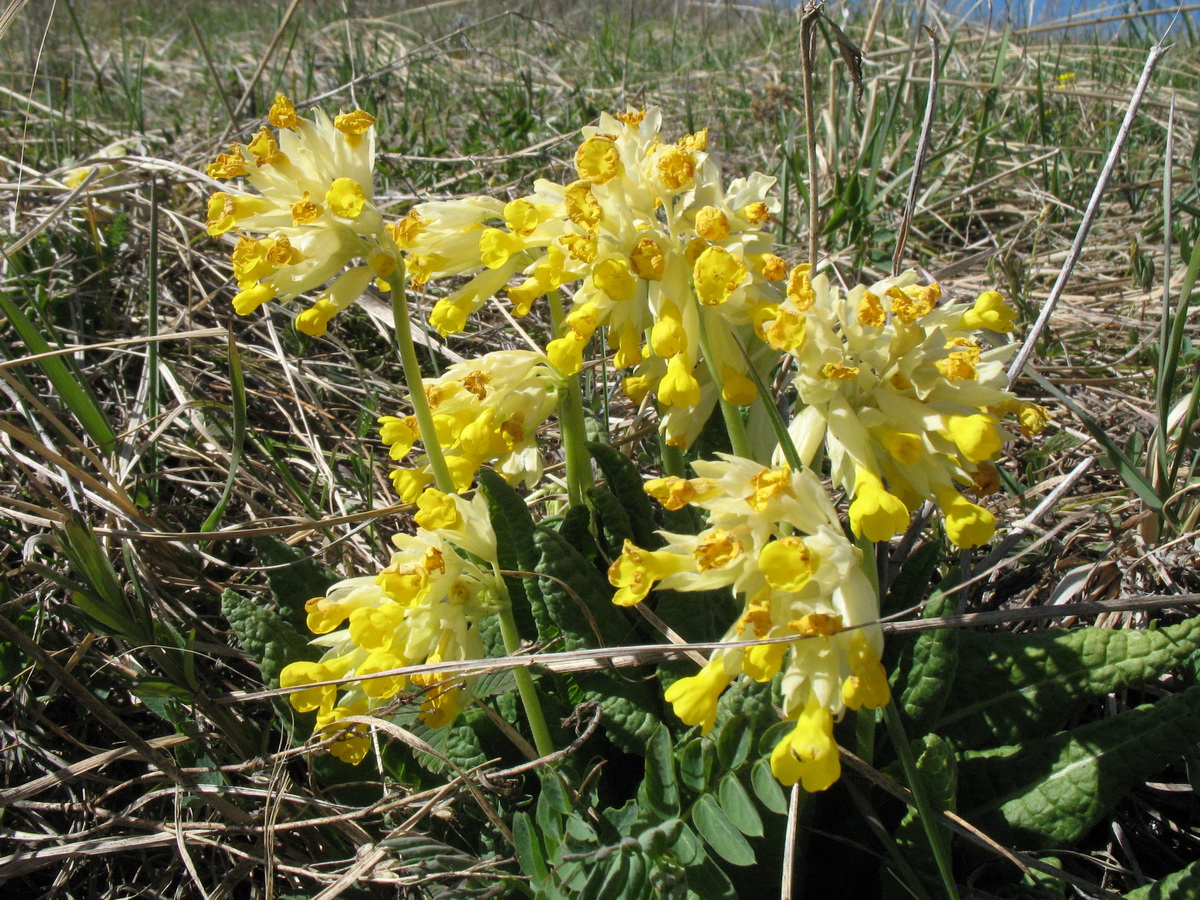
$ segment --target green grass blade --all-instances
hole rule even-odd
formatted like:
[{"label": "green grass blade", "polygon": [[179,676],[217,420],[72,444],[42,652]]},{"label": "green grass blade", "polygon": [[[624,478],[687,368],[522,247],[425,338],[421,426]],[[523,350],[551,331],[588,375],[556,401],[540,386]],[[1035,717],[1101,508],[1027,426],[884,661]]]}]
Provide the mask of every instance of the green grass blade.
[{"label": "green grass blade", "polygon": [[[63,356],[53,356],[38,360],[38,364],[53,386],[64,406],[71,411],[92,441],[106,454],[115,448],[116,436],[96,397],[88,387],[78,371]],[[0,292],[0,309],[32,354],[45,354],[57,349],[44,338],[42,332],[6,294]]]},{"label": "green grass blade", "polygon": [[246,435],[247,411],[243,373],[235,337],[231,329],[228,335],[228,348],[233,417],[233,427],[232,442],[226,483],[220,499],[201,527],[201,532],[209,532],[215,529],[232,495],[241,454]]}]

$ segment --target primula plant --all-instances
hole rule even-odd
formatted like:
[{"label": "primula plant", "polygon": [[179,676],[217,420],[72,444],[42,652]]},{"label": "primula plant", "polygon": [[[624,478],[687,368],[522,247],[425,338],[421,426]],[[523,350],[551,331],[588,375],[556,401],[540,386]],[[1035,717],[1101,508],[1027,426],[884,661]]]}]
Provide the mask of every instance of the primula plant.
[{"label": "primula plant", "polygon": [[[482,746],[470,710],[491,702],[510,709],[496,674],[507,670],[524,715],[510,723],[550,765],[571,741],[554,722],[587,699],[607,740],[624,754],[647,757],[645,782],[609,826],[614,840],[637,838],[606,877],[633,865],[640,873],[621,896],[641,896],[667,880],[689,896],[721,893],[727,877],[712,860],[744,865],[745,838],[763,830],[737,771],[749,765],[760,803],[777,808],[782,787],[809,794],[828,790],[842,775],[841,740],[870,759],[876,716],[888,716],[892,741],[905,740],[885,667],[880,607],[881,551],[899,534],[911,541],[937,526],[954,548],[981,548],[998,528],[987,499],[1000,487],[995,462],[1014,435],[1034,436],[1047,422],[1046,411],[1006,390],[1003,363],[1014,354],[1015,312],[994,289],[962,302],[911,271],[843,291],[835,269],[818,267],[775,239],[776,180],[757,172],[725,184],[705,131],[669,138],[659,108],[629,109],[584,128],[567,183],[538,178],[530,195],[421,202],[389,219],[372,202],[373,117],[362,111],[304,119],[282,95],[254,140],[216,158],[208,173],[238,182],[209,199],[209,234],[235,234],[236,313],[318,289],[318,300],[295,317],[296,329],[316,337],[371,284],[391,293],[407,383],[378,425],[397,498],[412,510],[415,534],[396,534],[390,561],[375,573],[353,573],[304,604],[314,653],[283,666],[278,682],[320,749],[354,765],[396,766],[396,754],[370,722],[421,727],[431,747]],[[427,318],[443,339],[464,331],[490,302],[528,321],[538,349],[493,351],[465,359],[430,379],[421,372],[405,307],[434,291],[439,295]],[[522,649],[600,651],[637,635],[660,647],[662,693],[622,685],[623,676],[573,675],[552,662],[530,669],[512,656]],[[535,837],[526,816],[513,887],[540,896],[589,895],[595,876],[568,863],[566,835]],[[686,771],[690,729],[708,741],[718,725],[771,737],[709,765],[721,785],[715,806],[705,778],[687,785],[697,796],[687,809],[663,784],[677,754]],[[584,403],[584,390],[657,426],[648,479]],[[671,663],[670,636],[695,633],[696,619],[712,622],[714,649]],[[555,765],[542,775],[543,792],[555,783],[582,802],[570,768]],[[898,758],[917,796],[927,794],[907,744]],[[926,845],[945,867],[945,838],[927,821]],[[644,623],[622,610],[657,608]],[[941,516],[913,519],[928,502]]]},{"label": "primula plant", "polygon": [[[1018,162],[1013,172],[976,176],[1002,148],[1048,142],[1077,75],[1037,70],[1038,113],[1019,130],[996,105],[1012,58],[1006,32],[981,109],[959,107],[950,137],[934,134],[940,58],[932,45],[926,121],[909,112],[915,66],[857,87],[895,48],[864,60],[846,32],[810,3],[786,21],[797,82],[698,104],[641,78],[629,49],[603,48],[609,87],[574,90],[558,109],[533,112],[496,77],[477,109],[438,106],[459,140],[453,151],[401,95],[439,103],[421,51],[396,56],[384,79],[349,57],[344,87],[324,91],[326,57],[305,78],[277,78],[266,61],[217,133],[184,165],[154,158],[155,136],[105,130],[105,150],[62,156],[44,190],[69,198],[3,255],[28,303],[0,292],[2,323],[29,351],[0,365],[13,410],[0,429],[29,496],[67,473],[53,510],[14,500],[12,520],[43,525],[13,543],[14,579],[36,577],[66,598],[22,614],[16,591],[0,590],[0,666],[32,714],[14,722],[6,740],[45,770],[0,790],[8,831],[33,847],[0,859],[0,880],[117,846],[146,853],[139,873],[170,852],[205,895],[312,896],[688,898],[1193,896],[1200,873],[1193,805],[1173,819],[1134,790],[1190,796],[1182,774],[1199,740],[1200,619],[1166,611],[1172,600],[1131,600],[1128,583],[1153,567],[1178,594],[1192,586],[1199,392],[1185,376],[1189,301],[1200,270],[1200,228],[1164,217],[1187,257],[1182,278],[1166,279],[1155,376],[1154,431],[1125,438],[1081,398],[1112,373],[1063,379],[1073,345],[1047,325],[1075,261],[1045,298],[1021,258],[1063,254],[1059,220],[1088,199],[1041,184],[1047,210],[977,244],[985,196],[1011,174],[1094,169],[1092,151]],[[89,290],[76,261],[95,258],[105,292],[120,275],[116,250],[147,241],[147,260],[124,275],[147,293],[143,341],[111,341],[116,321],[59,348],[41,334],[80,318],[61,293]],[[522,31],[518,80],[567,64],[557,38],[525,46],[537,22],[504,15]],[[136,386],[137,414],[115,426],[83,375]],[[188,232],[205,265],[164,266],[160,248]],[[97,346],[127,355],[145,351],[146,376],[92,363]],[[38,237],[59,216],[78,233],[58,260]],[[822,34],[842,55],[827,84],[812,84]],[[1129,207],[1162,176],[1129,161]],[[91,755],[42,752],[35,737],[61,732]],[[446,57],[464,74],[490,52],[483,42]],[[946,158],[975,152],[967,183],[946,180]],[[192,463],[176,465],[178,422],[194,430]],[[106,766],[100,795],[71,793],[77,780]],[[229,880],[213,880],[206,853],[235,859]],[[1155,276],[1135,241],[1129,279]],[[189,299],[185,317],[161,313],[174,290]],[[220,339],[216,355],[161,355]],[[103,843],[114,827],[141,829],[134,841]],[[224,485],[205,465],[227,449]],[[1088,514],[1089,541],[1063,530]],[[1195,185],[1171,212],[1194,213]],[[1146,338],[1121,359],[1151,357]],[[1073,469],[1065,453],[1096,452]]]}]

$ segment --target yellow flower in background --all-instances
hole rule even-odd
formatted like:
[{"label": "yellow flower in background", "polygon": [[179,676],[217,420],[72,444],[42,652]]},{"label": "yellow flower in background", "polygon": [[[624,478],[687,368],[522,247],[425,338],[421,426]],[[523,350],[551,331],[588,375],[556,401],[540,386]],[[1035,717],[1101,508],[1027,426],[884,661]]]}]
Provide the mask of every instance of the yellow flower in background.
[{"label": "yellow flower in background", "polygon": [[[788,430],[804,464],[810,463],[822,449],[829,460],[833,483],[850,494],[849,518],[854,534],[883,542],[906,528],[912,512],[928,499],[941,509],[950,541],[963,548],[987,543],[995,528],[995,518],[960,492],[989,482],[976,476],[999,455],[1010,434],[1003,421],[1008,416],[1038,428],[1040,407],[1024,407],[1004,386],[1003,361],[1016,347],[1008,342],[989,348],[987,336],[1012,332],[1016,316],[996,291],[983,292],[973,304],[942,303],[940,286],[918,284],[913,272],[841,293],[824,274],[811,277],[807,267],[797,267],[789,279],[788,298],[763,331],[773,346],[782,346],[796,359],[795,385],[801,408]],[[785,344],[771,341],[782,320],[800,338]]]},{"label": "yellow flower in background", "polygon": [[[468,489],[481,465],[490,465],[509,482],[533,487],[541,479],[542,463],[536,440],[538,430],[557,407],[562,378],[552,370],[545,355],[531,351],[509,350],[490,353],[449,367],[440,378],[425,383],[425,390],[440,446],[458,490]],[[380,433],[392,459],[401,460],[408,456],[421,437],[415,417],[384,416],[379,419]],[[416,468],[400,468],[391,473],[393,483],[404,502],[416,502],[419,495],[433,480],[426,456],[416,458]]]},{"label": "yellow flower in background", "polygon": [[318,109],[311,120],[299,116],[290,100],[280,94],[267,117],[279,130],[277,134],[264,126],[248,144],[234,144],[208,167],[208,176],[219,179],[244,178],[250,191],[220,190],[208,202],[207,228],[210,235],[239,234],[230,259],[239,291],[232,302],[238,315],[247,315],[269,300],[288,301],[313,290],[322,291],[313,305],[296,317],[297,329],[314,337],[324,334],[330,320],[360,297],[373,280],[384,286],[401,261],[397,242],[373,202],[374,118],[360,109],[331,119]]},{"label": "yellow flower in background", "polygon": [[128,155],[128,148],[124,142],[116,142],[108,145],[90,156],[84,164],[69,169],[62,175],[62,182],[67,188],[74,189],[84,182],[88,176],[95,172],[97,177],[94,182],[108,179],[121,169],[122,159]]},{"label": "yellow flower in background", "polygon": [[877,593],[862,570],[862,554],[846,537],[824,488],[812,472],[770,467],[724,454],[718,461],[692,463],[698,477],[654,479],[645,485],[647,492],[673,510],[689,503],[707,512],[706,528],[697,536],[661,532],[667,543],[661,550],[647,551],[628,542],[608,572],[618,605],[638,604],[656,587],[680,591],[700,591],[729,586],[743,600],[742,612],[722,638],[725,643],[789,637],[792,641],[716,650],[700,673],[674,681],[664,695],[681,720],[706,732],[714,726],[720,694],[738,677],[764,682],[781,673],[784,715],[798,724],[777,746],[770,761],[775,774],[785,785],[801,781],[807,790],[821,790],[833,783],[841,772],[832,724],[848,708],[879,707],[891,699],[880,657],[882,646]]},{"label": "yellow flower in background", "polygon": [[[472,681],[447,672],[388,676],[389,671],[415,665],[477,659],[484,655],[479,623],[507,601],[495,574],[472,561],[462,551],[497,568],[495,539],[482,495],[469,501],[457,496],[437,495],[425,503],[438,527],[418,529],[415,535],[396,535],[390,563],[376,575],[346,579],[330,587],[325,596],[307,602],[308,627],[318,636],[311,643],[327,649],[319,661],[291,663],[280,672],[281,687],[295,690],[288,696],[293,707],[300,712],[317,712],[313,733],[338,737],[330,752],[349,763],[360,763],[369,749],[364,726],[354,725],[348,732],[336,724],[347,715],[378,714],[408,688],[422,720],[431,727],[441,727],[454,720]],[[343,684],[306,687],[335,679],[353,679]]]}]

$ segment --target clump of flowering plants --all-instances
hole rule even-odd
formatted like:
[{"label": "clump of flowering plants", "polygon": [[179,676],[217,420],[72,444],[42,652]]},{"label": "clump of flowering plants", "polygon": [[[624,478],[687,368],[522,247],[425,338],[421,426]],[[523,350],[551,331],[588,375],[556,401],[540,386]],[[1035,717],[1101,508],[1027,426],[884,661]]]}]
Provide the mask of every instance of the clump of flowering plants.
[{"label": "clump of flowering plants", "polygon": [[[406,382],[378,417],[379,451],[396,463],[389,480],[414,517],[373,572],[351,573],[305,605],[313,652],[282,667],[278,682],[321,746],[346,763],[387,765],[390,752],[371,723],[417,727],[454,763],[451,747],[479,745],[477,709],[490,708],[531,754],[560,761],[572,738],[552,723],[586,708],[612,751],[646,757],[646,781],[612,825],[655,878],[697,870],[712,856],[736,863],[741,846],[714,822],[708,776],[690,779],[693,805],[683,805],[673,767],[697,740],[742,746],[719,757],[727,782],[745,768],[762,803],[773,809],[784,787],[821,793],[839,781],[845,742],[870,763],[877,716],[900,741],[884,654],[879,565],[894,538],[939,532],[963,551],[990,542],[999,524],[987,498],[999,488],[996,464],[1007,442],[1042,428],[1046,412],[1007,391],[1002,366],[1013,350],[1014,312],[994,290],[962,302],[910,271],[850,287],[775,239],[775,180],[758,172],[726,182],[705,131],[671,136],[658,108],[628,109],[584,128],[565,179],[537,179],[531,193],[420,202],[390,218],[377,207],[373,184],[374,118],[362,111],[306,118],[280,96],[259,134],[216,158],[208,173],[229,183],[208,204],[208,233],[233,237],[234,311],[253,315],[264,303],[316,296],[295,318],[296,329],[316,337],[368,289],[391,293]],[[437,296],[427,318],[444,339],[469,329],[490,302],[527,321],[536,348],[478,353],[428,378],[412,338],[409,286]],[[588,424],[583,386],[656,423],[649,473],[617,448],[623,436]],[[662,692],[610,672],[601,661],[636,635],[660,670]],[[524,877],[582,886],[587,880],[541,843],[520,859]],[[717,434],[726,451],[698,450],[704,432]],[[704,649],[673,647],[682,632]],[[543,652],[530,667],[518,655],[529,648]],[[743,808],[721,787],[721,804]]]}]

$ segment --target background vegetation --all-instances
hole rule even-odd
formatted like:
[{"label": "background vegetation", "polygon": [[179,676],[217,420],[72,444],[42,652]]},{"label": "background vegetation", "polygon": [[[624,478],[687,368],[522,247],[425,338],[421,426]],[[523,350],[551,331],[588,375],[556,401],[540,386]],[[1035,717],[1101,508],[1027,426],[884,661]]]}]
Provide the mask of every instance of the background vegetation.
[{"label": "background vegetation", "polygon": [[[236,320],[225,247],[203,234],[204,163],[258,126],[277,90],[330,111],[360,105],[376,115],[384,155],[375,194],[397,212],[419,199],[528,190],[537,175],[567,170],[577,128],[627,104],[663,106],[669,135],[706,127],[730,178],[758,168],[780,179],[780,240],[802,247],[809,201],[821,208],[821,245],[850,284],[888,271],[915,155],[933,56],[917,15],[941,37],[938,107],[907,253],[960,299],[995,286],[1032,322],[1059,273],[1154,38],[1135,15],[1100,29],[984,29],[916,3],[827,10],[864,53],[861,97],[826,29],[817,56],[818,195],[808,197],[797,12],[727,3],[231,3],[61,2],[11,6],[0,43],[4,259],[0,289],[0,447],[0,667],[1,877],[35,897],[497,895],[575,875],[561,867],[630,874],[636,852],[606,843],[596,810],[618,805],[652,772],[661,793],[643,796],[643,850],[667,879],[670,821],[688,817],[711,850],[708,895],[778,896],[788,816],[738,738],[771,720],[769,698],[744,698],[710,743],[658,737],[643,757],[608,744],[582,745],[566,790],[552,774],[516,770],[499,674],[470,748],[440,747],[454,765],[390,744],[383,769],[343,770],[293,738],[286,705],[261,691],[304,641],[290,643],[303,601],[335,579],[375,567],[387,536],[411,520],[394,502],[373,417],[394,410],[399,374],[385,301],[369,299],[318,341],[298,336],[279,307]],[[962,896],[1068,896],[1157,895],[1149,885],[1197,860],[1195,630],[1186,610],[1196,600],[1195,337],[1186,312],[1197,267],[1200,53],[1187,19],[1154,77],[1069,286],[1018,392],[1053,407],[1056,425],[1035,444],[1016,443],[1005,460],[1001,522],[1026,521],[985,554],[953,559],[940,546],[908,547],[886,610],[904,620],[989,611],[984,620],[930,621],[891,638],[897,693],[938,807],[954,809],[996,843],[955,838],[953,863]],[[944,889],[920,829],[867,766],[853,771],[799,821],[797,896],[939,895]],[[430,345],[429,365],[522,342],[498,310],[473,332]],[[64,202],[66,172],[96,154],[117,158],[81,194]],[[999,845],[1033,852],[1058,874],[1024,875]],[[629,437],[642,425],[616,407],[608,414]]]}]

